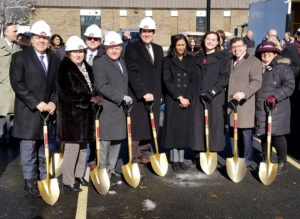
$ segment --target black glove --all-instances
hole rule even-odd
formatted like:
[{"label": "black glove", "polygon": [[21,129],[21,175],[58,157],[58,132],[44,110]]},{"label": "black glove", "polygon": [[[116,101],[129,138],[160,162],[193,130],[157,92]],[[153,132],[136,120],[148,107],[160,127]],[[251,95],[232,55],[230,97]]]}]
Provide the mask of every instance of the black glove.
[{"label": "black glove", "polygon": [[235,99],[231,99],[227,104],[227,107],[231,109],[234,109],[238,106],[239,102],[239,101]]},{"label": "black glove", "polygon": [[212,97],[207,93],[201,93],[200,97],[202,101],[204,101],[206,103],[210,103],[212,99]]}]

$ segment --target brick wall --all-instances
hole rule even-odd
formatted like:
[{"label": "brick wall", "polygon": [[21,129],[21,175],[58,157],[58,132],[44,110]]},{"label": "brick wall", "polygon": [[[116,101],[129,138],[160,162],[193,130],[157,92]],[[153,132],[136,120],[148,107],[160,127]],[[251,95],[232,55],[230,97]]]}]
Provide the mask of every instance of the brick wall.
[{"label": "brick wall", "polygon": [[[61,35],[65,41],[69,36],[74,35],[80,36],[80,9],[52,8],[37,8],[35,11],[30,13],[30,24],[31,24],[38,20],[43,19],[51,26],[52,33],[56,33]],[[138,29],[139,22],[145,15],[145,11],[140,9],[137,11],[128,8],[126,17],[119,17],[119,9],[101,9],[101,28],[116,31],[120,29]],[[157,29],[155,37],[155,42],[163,46],[170,46],[171,26],[171,19],[170,10],[153,10],[153,18],[157,24]],[[178,33],[188,31],[196,31],[196,10],[178,10],[177,25],[178,29]],[[231,10],[230,27],[230,32],[233,33],[235,27],[240,25],[248,21],[248,10]],[[224,29],[224,10],[211,10],[211,30]]]}]

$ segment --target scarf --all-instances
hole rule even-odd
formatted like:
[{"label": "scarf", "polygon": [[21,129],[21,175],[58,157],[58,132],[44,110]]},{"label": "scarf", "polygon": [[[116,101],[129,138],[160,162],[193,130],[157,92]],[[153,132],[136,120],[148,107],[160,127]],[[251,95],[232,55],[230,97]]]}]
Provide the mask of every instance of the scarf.
[{"label": "scarf", "polygon": [[293,44],[296,48],[298,52],[299,57],[300,55],[300,42],[299,41],[295,39],[295,40]]}]

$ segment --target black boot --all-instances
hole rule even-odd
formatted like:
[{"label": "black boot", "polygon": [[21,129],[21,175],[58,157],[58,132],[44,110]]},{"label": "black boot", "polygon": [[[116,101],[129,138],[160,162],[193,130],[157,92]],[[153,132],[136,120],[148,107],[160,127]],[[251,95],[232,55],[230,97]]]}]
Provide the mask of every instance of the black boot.
[{"label": "black boot", "polygon": [[36,198],[41,196],[39,191],[37,183],[37,179],[25,179],[25,183],[24,190],[28,192],[29,192],[29,193],[31,196]]},{"label": "black boot", "polygon": [[77,193],[81,192],[83,190],[77,187],[76,186],[75,184],[69,185],[65,185],[64,183],[64,187],[68,188],[69,190],[74,192]]},{"label": "black boot", "polygon": [[286,161],[282,160],[279,160],[278,163],[278,168],[277,175],[279,175],[287,170],[286,167]]},{"label": "black boot", "polygon": [[76,177],[75,179],[83,186],[89,186],[89,182],[88,182],[83,178],[85,177]]}]

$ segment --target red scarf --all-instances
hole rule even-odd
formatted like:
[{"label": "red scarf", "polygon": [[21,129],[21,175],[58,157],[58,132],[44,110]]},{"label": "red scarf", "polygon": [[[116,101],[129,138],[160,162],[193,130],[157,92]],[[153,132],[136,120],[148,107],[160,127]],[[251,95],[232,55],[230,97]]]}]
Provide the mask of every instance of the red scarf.
[{"label": "red scarf", "polygon": [[298,52],[299,57],[300,55],[300,42],[299,41],[295,39],[295,40],[293,44],[296,48]]}]

